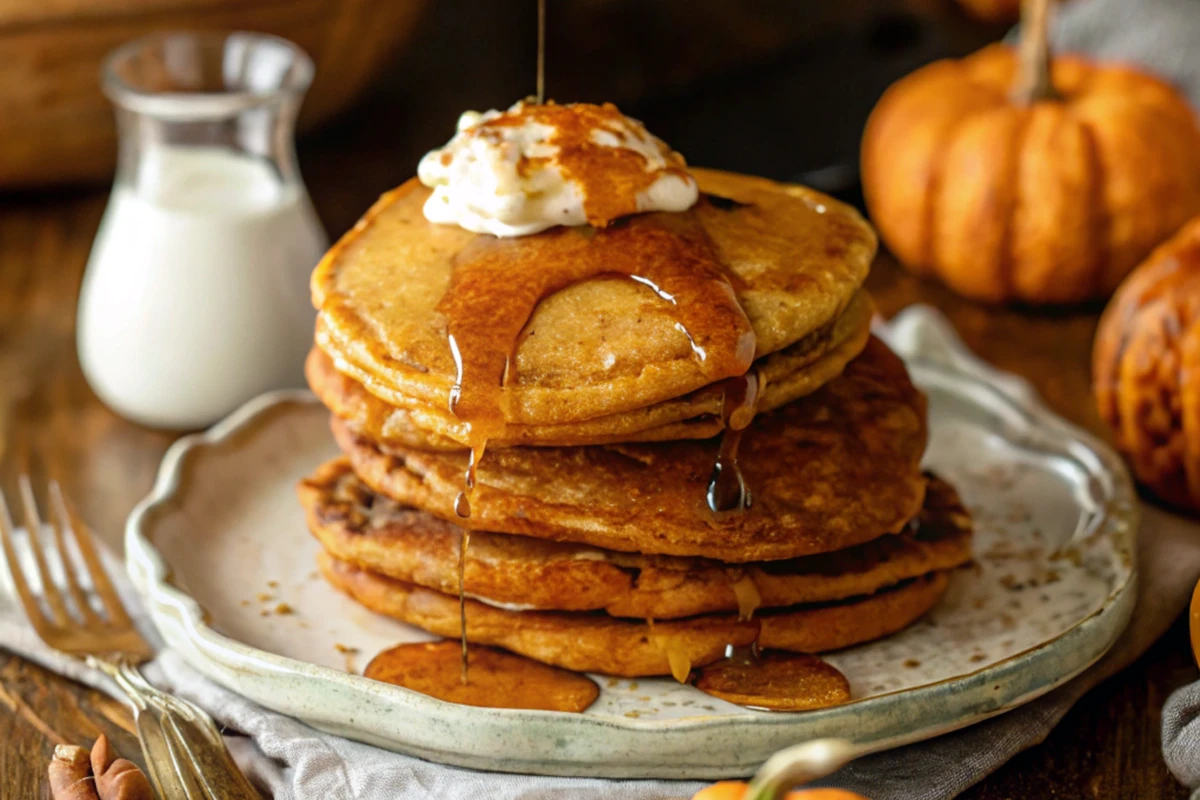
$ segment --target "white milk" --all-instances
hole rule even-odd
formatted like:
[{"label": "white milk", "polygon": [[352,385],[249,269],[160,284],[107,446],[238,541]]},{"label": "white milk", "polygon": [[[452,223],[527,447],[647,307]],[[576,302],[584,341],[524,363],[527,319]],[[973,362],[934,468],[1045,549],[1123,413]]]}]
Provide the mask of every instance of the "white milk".
[{"label": "white milk", "polygon": [[264,390],[303,385],[302,364],[311,344],[315,314],[309,298],[308,276],[328,245],[302,186],[283,186],[266,163],[219,148],[159,148],[143,157],[138,192],[118,180],[91,252],[80,300],[77,341],[79,356],[87,381],[104,403],[123,416],[153,427],[192,428],[208,425]]}]

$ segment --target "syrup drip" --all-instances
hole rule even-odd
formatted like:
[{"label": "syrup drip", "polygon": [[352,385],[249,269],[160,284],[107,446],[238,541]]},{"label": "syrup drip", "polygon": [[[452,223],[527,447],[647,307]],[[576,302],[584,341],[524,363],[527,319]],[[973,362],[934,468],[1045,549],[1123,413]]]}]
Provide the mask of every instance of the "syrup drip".
[{"label": "syrup drip", "polygon": [[[504,436],[510,415],[510,396],[505,389],[519,337],[543,298],[572,284],[605,275],[620,275],[646,286],[671,307],[677,328],[687,337],[700,370],[710,382],[745,375],[752,364],[756,346],[754,332],[703,228],[689,215],[637,215],[624,223],[602,228],[557,228],[538,235],[534,241],[478,236],[457,255],[449,287],[437,307],[447,320],[448,344],[457,372],[449,394],[449,412],[466,425],[471,456],[464,477],[464,490],[455,498],[454,509],[459,518],[470,518],[476,485],[476,470],[490,440]],[[464,576],[469,534],[464,530],[460,551],[459,586],[462,644],[462,682],[467,683],[468,655]],[[740,378],[741,399],[730,412],[730,418],[749,424],[756,401],[758,379]],[[717,464],[736,474],[736,440],[729,454]],[[745,506],[744,486],[738,493],[738,506]],[[738,412],[745,405],[751,412]]]},{"label": "syrup drip", "polygon": [[670,665],[672,675],[676,681],[682,684],[686,683],[690,674],[692,666],[690,659],[682,650],[668,645],[666,649],[667,658]]},{"label": "syrup drip", "polygon": [[[468,489],[455,501],[456,513],[465,517],[470,514],[469,483],[488,441],[504,435],[511,414],[505,384],[520,335],[541,299],[572,284],[605,275],[621,275],[650,288],[663,302],[670,304],[676,324],[688,339],[703,375],[711,382],[745,374],[754,360],[755,335],[702,227],[689,215],[641,215],[607,228],[557,228],[537,236],[535,242],[480,236],[456,256],[452,280],[437,308],[447,319],[448,343],[457,371],[448,402],[451,413],[466,424],[473,459],[468,469]],[[531,266],[531,248],[536,248],[536,259]]]},{"label": "syrup drip", "polygon": [[742,646],[731,644],[726,644],[725,655],[725,660],[734,663],[749,665],[756,663],[759,658],[760,653],[757,642],[748,645]]},{"label": "syrup drip", "polygon": [[662,636],[654,634],[654,618],[647,618],[646,622],[651,640],[665,653],[672,675],[676,681],[682,684],[686,683],[691,671],[691,659],[683,650],[676,646],[669,636]]},{"label": "syrup drip", "polygon": [[461,518],[469,518],[471,514],[471,508],[470,501],[468,497],[467,491],[460,491],[457,495],[454,504],[454,510],[457,516]]},{"label": "syrup drip", "polygon": [[741,573],[733,576],[732,588],[737,599],[739,620],[750,620],[756,610],[760,607],[762,599],[755,583],[748,575]]},{"label": "syrup drip", "polygon": [[[507,393],[503,391],[504,376],[522,330],[543,298],[570,285],[602,275],[622,275],[649,287],[660,299],[671,305],[675,320],[705,357],[698,360],[702,373],[711,381],[746,374],[754,357],[755,335],[702,228],[688,215],[661,215],[636,216],[625,223],[602,229],[557,228],[536,236],[536,245],[522,240],[479,236],[457,256],[451,283],[438,308],[447,320],[450,349],[456,365],[456,378],[450,394],[450,412],[468,425],[472,447],[503,433],[509,414]],[[536,263],[529,261],[536,246]]]},{"label": "syrup drip", "polygon": [[483,456],[486,446],[486,441],[472,447],[470,454],[467,468],[464,474],[464,490],[459,492],[454,502],[454,510],[457,516],[465,519],[471,517],[471,503],[476,491],[478,465]]},{"label": "syrup drip", "polygon": [[715,513],[744,510],[750,507],[752,499],[746,485],[738,463],[738,451],[743,434],[756,414],[762,381],[758,371],[751,371],[739,377],[728,379],[723,401],[722,413],[725,421],[725,429],[722,434],[717,458],[708,484],[707,497],[708,507]]},{"label": "syrup drip", "polygon": [[458,571],[458,591],[460,611],[461,659],[461,669],[460,680],[463,685],[468,684],[468,646],[465,585],[465,574],[466,556],[470,538],[470,530],[462,529],[460,544]]}]

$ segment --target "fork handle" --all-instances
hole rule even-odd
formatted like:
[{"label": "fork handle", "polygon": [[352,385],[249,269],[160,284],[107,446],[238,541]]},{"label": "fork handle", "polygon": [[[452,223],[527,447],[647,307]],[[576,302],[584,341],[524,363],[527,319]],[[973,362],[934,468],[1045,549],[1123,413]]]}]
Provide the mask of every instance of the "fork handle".
[{"label": "fork handle", "polygon": [[139,736],[152,782],[163,800],[263,800],[234,762],[215,723],[202,709],[187,701],[160,691],[144,679],[137,667],[127,660],[113,662],[92,658],[93,665],[112,677],[134,706]]}]

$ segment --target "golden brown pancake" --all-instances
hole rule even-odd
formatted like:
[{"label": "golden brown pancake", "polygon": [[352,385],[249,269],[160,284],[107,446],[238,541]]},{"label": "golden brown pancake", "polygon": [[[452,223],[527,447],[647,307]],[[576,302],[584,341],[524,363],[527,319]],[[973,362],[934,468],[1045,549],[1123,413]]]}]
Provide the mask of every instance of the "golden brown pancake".
[{"label": "golden brown pancake", "polygon": [[[734,614],[709,615],[652,623],[619,619],[600,613],[502,610],[474,600],[466,600],[468,642],[500,647],[541,662],[572,670],[630,677],[672,674],[671,657],[694,667],[710,664],[724,656],[726,645],[745,646],[757,641],[762,648],[814,653],[839,649],[884,636],[906,627],[934,606],[947,588],[950,576],[943,572],[919,578],[892,589],[850,602],[824,606],[805,606],[765,613],[745,621]],[[456,597],[395,580],[347,564],[322,551],[318,559],[321,570],[330,583],[369,609],[441,636],[455,638],[461,635],[459,602]]]},{"label": "golden brown pancake", "polygon": [[[711,195],[683,214],[640,214],[606,228],[558,228],[514,240],[501,240],[426,222],[421,209],[430,192],[414,179],[384,196],[324,258],[312,278],[314,303],[320,311],[317,343],[341,370],[396,407],[414,400],[436,409],[447,408],[457,372],[446,315],[439,309],[467,252],[474,259],[491,248],[504,253],[509,274],[520,277],[527,271],[553,272],[583,246],[605,266],[606,273],[623,274],[631,269],[623,262],[658,263],[679,257],[682,229],[728,279],[756,341],[753,358],[776,352],[824,328],[844,311],[865,278],[877,244],[873,231],[854,209],[810,189],[710,170],[693,170],[703,191]],[[688,333],[677,326],[679,314],[706,313],[707,304],[678,304],[643,283],[599,273],[549,294],[538,303],[514,342],[505,373],[504,419],[524,425],[558,425],[642,408],[696,391],[719,377],[706,367],[718,359],[697,359]],[[725,321],[689,335],[702,340],[725,332]]]},{"label": "golden brown pancake", "polygon": [[333,420],[335,438],[350,457],[355,471],[375,492],[473,529],[584,543],[619,551],[705,557],[727,562],[776,560],[841,549],[901,530],[921,509],[926,485],[919,466],[926,440],[925,398],[910,382],[903,363],[874,337],[843,374],[803,400],[757,417],[744,434],[739,461],[754,503],[742,513],[713,514],[704,499],[719,444],[716,440],[563,448],[513,448],[489,450],[479,466],[472,516],[460,521],[453,509],[468,461],[464,455],[395,447],[386,453]]},{"label": "golden brown pancake", "polygon": [[[469,427],[446,410],[406,398],[402,408],[372,395],[361,383],[337,371],[332,360],[320,348],[314,348],[306,362],[306,376],[317,397],[356,434],[381,444],[440,450],[461,449],[469,444]],[[725,394],[719,382],[682,397],[659,402],[650,406],[583,421],[553,425],[514,425],[507,427],[506,438],[489,441],[489,447],[517,445],[558,446],[710,438],[726,427],[721,413]],[[817,334],[761,359],[754,365],[764,386],[760,394],[759,409],[767,412],[813,391],[837,375],[861,352],[869,336],[873,305],[865,292],[858,292],[844,313]]]},{"label": "golden brown pancake", "polygon": [[[925,506],[913,525],[900,534],[886,535],[848,549],[777,562],[762,562],[733,567],[706,559],[621,553],[569,543],[478,531],[471,535],[465,568],[466,594],[491,604],[528,609],[572,611],[602,610],[614,617],[669,619],[719,612],[732,612],[833,601],[866,594],[928,573],[960,566],[970,560],[970,520],[953,487],[933,476],[925,496]],[[447,594],[457,594],[461,527],[375,494],[356,477],[345,458],[329,462],[297,487],[312,533],[334,557],[364,569]]]}]

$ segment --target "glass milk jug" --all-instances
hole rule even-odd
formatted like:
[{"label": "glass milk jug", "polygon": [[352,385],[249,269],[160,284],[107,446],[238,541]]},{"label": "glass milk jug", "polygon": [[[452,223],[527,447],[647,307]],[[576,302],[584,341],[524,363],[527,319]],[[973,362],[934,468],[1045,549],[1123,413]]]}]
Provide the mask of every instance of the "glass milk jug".
[{"label": "glass milk jug", "polygon": [[313,63],[299,48],[284,39],[251,33],[157,35],[127,44],[108,56],[101,80],[116,109],[119,137],[118,165],[112,193],[89,258],[78,309],[77,347],[84,374],[99,398],[115,412],[140,423],[160,428],[195,428],[211,424],[256,395],[270,389],[303,385],[303,361],[311,343],[315,314],[310,301],[307,278],[328,244],[299,174],[293,144],[295,118],[312,77]]}]

